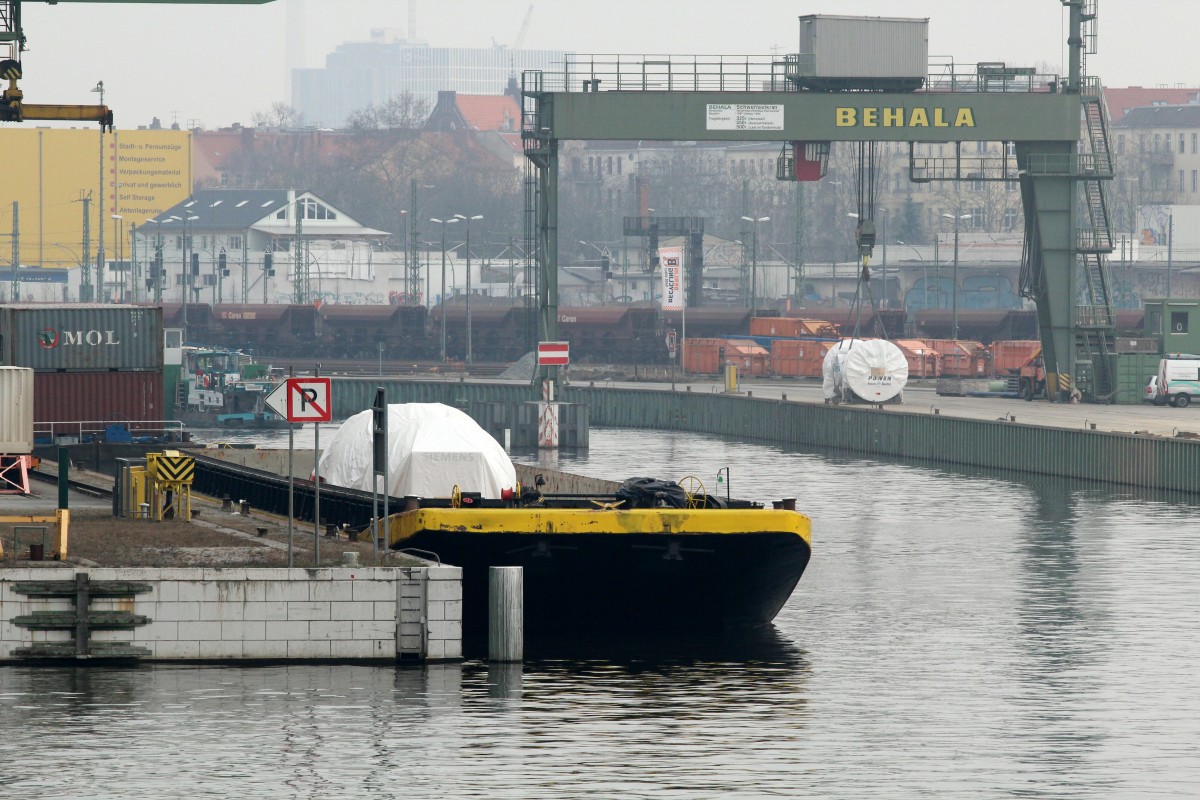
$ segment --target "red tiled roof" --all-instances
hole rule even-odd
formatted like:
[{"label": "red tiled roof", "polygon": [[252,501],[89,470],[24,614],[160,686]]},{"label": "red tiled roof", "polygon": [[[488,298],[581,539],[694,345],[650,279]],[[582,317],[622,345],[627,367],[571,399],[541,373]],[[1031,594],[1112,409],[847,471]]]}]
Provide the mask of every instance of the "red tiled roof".
[{"label": "red tiled roof", "polygon": [[1184,105],[1194,101],[1200,93],[1200,88],[1149,88],[1135,86],[1131,87],[1104,87],[1104,95],[1111,122],[1118,122],[1130,109],[1160,105]]},{"label": "red tiled roof", "polygon": [[515,132],[520,130],[521,112],[515,100],[509,95],[476,95],[456,94],[457,107],[469,127],[481,131],[506,131]]}]

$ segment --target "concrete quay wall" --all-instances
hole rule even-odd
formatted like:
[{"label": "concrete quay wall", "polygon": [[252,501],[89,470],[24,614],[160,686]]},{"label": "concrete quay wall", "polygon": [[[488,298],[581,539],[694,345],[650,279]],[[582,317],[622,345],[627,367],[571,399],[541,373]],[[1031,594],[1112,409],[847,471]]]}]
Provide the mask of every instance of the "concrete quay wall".
[{"label": "concrete quay wall", "polygon": [[74,642],[76,630],[35,630],[14,624],[14,618],[45,612],[74,612],[74,597],[43,598],[16,592],[16,583],[74,580],[76,573],[86,573],[90,582],[113,581],[147,583],[151,591],[124,598],[91,598],[90,611],[122,611],[150,618],[147,624],[127,629],[91,631],[93,642],[126,642],[149,651],[141,661],[228,661],[259,660],[338,661],[457,660],[462,658],[462,570],[456,567],[434,566],[407,568],[343,567],[308,569],[220,568],[77,568],[68,569],[24,568],[0,570],[0,662],[25,661],[13,651],[43,642]]},{"label": "concrete quay wall", "polygon": [[[589,404],[589,420],[595,425],[685,431],[735,437],[768,443],[821,448],[870,455],[917,459],[924,462],[986,468],[1106,482],[1152,489],[1200,493],[1200,441],[1170,436],[1035,423],[1038,404],[1020,404],[1021,421],[950,416],[911,406],[845,406],[778,398],[717,393],[713,391],[667,391],[662,389],[574,385],[562,388],[560,401]],[[365,379],[334,377],[332,391],[335,417],[354,413],[370,405],[377,384],[388,388],[390,402],[440,402],[466,409],[473,402],[525,402],[533,392],[527,384],[480,382]]]}]

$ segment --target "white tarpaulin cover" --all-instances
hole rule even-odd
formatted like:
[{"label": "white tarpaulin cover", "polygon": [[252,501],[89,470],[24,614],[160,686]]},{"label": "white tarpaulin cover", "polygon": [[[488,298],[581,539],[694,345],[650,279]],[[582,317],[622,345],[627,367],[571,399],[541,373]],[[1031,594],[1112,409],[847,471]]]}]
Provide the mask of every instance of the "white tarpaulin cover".
[{"label": "white tarpaulin cover", "polygon": [[[449,498],[455,484],[464,492],[481,492],[486,499],[500,499],[502,490],[516,487],[516,476],[513,464],[499,443],[466,414],[447,405],[413,403],[388,405],[389,491],[390,495]],[[320,476],[329,484],[368,491],[372,490],[373,454],[372,411],[368,409],[348,418],[333,435],[321,454]]]},{"label": "white tarpaulin cover", "polygon": [[880,339],[867,340],[845,339],[829,349],[823,363],[823,391],[826,399],[838,398],[845,399],[846,390],[850,390],[862,400],[870,402],[885,402],[899,395],[906,384],[908,375],[908,364],[903,352],[895,345],[888,341]]}]

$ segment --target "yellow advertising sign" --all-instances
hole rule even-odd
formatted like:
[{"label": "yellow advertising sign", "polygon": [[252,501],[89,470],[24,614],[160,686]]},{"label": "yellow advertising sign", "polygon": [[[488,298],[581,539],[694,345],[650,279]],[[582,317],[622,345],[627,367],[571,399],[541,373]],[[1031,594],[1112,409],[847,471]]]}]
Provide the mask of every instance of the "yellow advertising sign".
[{"label": "yellow advertising sign", "polygon": [[[159,130],[130,130],[104,134],[101,154],[99,129],[58,129],[0,128],[0,152],[4,152],[5,174],[0,183],[0,235],[12,233],[13,203],[17,203],[21,265],[71,269],[84,262],[84,198],[88,198],[88,261],[94,265],[99,242],[99,225],[104,224],[106,260],[130,256],[130,226],[138,226],[189,196],[192,182],[190,133],[183,131]],[[6,245],[0,255],[0,263],[8,263],[10,250]],[[102,193],[103,203],[95,202]],[[120,247],[113,237],[122,239]]]}]

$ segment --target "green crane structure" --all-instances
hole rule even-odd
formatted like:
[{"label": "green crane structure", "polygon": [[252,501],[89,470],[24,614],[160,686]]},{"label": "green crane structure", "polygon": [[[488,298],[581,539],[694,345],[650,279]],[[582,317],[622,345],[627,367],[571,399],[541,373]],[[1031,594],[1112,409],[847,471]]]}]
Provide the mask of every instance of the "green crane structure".
[{"label": "green crane structure", "polygon": [[[1100,402],[1112,395],[1115,371],[1114,322],[1104,255],[1113,249],[1106,188],[1113,171],[1100,79],[1084,76],[1084,60],[1095,44],[1096,0],[1058,0],[1068,11],[1070,62],[1067,77],[987,62],[927,77],[920,88],[883,83],[869,91],[806,86],[805,62],[798,56],[680,56],[639,59],[629,56],[568,56],[562,69],[525,71],[522,83],[524,149],[534,173],[533,214],[537,221],[539,339],[557,340],[558,167],[560,142],[570,140],[785,142],[777,177],[797,180],[788,159],[804,149],[828,152],[828,142],[909,142],[909,174],[913,181],[997,180],[1020,183],[1025,212],[1025,250],[1022,267],[1022,292],[1036,303],[1052,401],[1080,394]],[[1005,148],[999,156],[963,154],[962,142],[1001,142]],[[951,145],[951,159],[917,156],[916,143]],[[543,378],[556,380],[555,368],[549,367]]]}]

